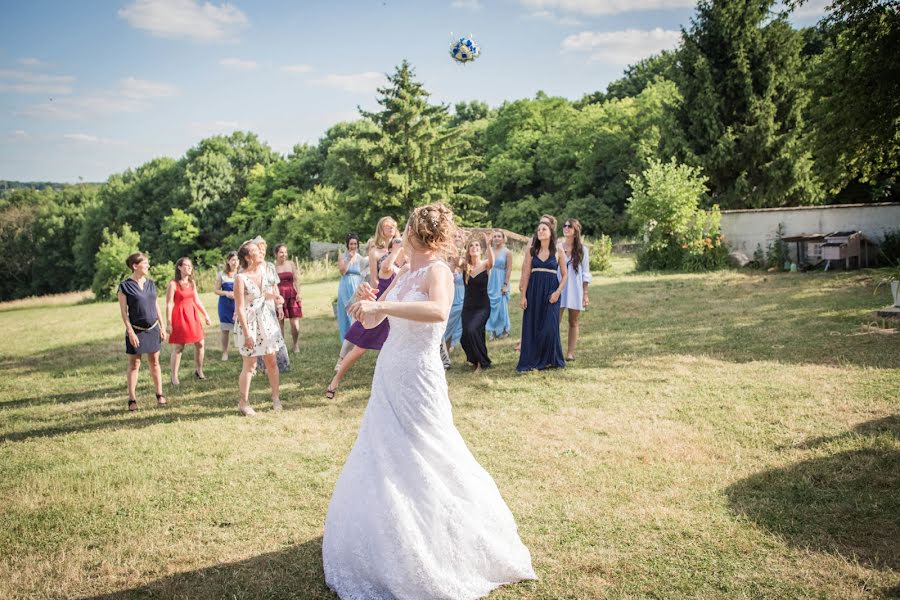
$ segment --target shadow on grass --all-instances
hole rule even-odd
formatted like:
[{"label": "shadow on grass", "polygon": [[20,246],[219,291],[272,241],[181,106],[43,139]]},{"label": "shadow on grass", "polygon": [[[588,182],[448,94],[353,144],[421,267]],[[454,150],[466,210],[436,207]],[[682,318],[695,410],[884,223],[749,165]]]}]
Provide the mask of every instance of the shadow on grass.
[{"label": "shadow on grass", "polygon": [[840,436],[812,439],[810,447],[855,445],[854,449],[836,451],[826,456],[809,459],[787,467],[764,471],[732,485],[726,491],[731,509],[781,537],[794,546],[838,555],[880,569],[900,570],[900,451],[896,450],[900,435],[900,416],[894,416],[865,423]]},{"label": "shadow on grass", "polygon": [[332,600],[338,598],[325,585],[321,554],[322,538],[320,537],[280,551],[264,554],[242,561],[224,564],[165,577],[142,586],[107,594],[87,597],[82,600],[123,600],[153,598],[203,599],[216,600],[224,598],[259,599],[281,598],[324,599]]}]

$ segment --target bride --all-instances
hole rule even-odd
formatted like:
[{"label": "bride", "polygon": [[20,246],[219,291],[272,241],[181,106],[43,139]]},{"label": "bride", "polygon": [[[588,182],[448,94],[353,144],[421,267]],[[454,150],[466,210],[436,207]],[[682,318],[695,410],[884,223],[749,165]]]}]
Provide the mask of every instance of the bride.
[{"label": "bride", "polygon": [[358,300],[349,311],[369,329],[389,317],[391,330],[377,360],[370,397],[357,438],[336,485],[327,514],[323,542],[323,559],[326,582],[343,600],[382,599],[473,599],[483,597],[499,585],[536,578],[529,552],[518,536],[516,525],[492,478],[472,456],[454,425],[445,376],[439,352],[454,292],[452,274],[440,256],[452,244],[454,229],[452,212],[440,202],[412,210],[404,236],[404,249],[409,261],[378,302],[372,288],[362,284]]}]

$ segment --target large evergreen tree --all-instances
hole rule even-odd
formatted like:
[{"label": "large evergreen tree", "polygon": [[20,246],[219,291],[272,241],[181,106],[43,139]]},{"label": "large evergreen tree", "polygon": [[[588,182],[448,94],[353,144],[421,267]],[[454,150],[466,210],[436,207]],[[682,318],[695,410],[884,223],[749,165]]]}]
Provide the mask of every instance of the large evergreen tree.
[{"label": "large evergreen tree", "polygon": [[388,85],[379,89],[378,103],[383,109],[375,112],[359,112],[376,127],[362,130],[356,144],[355,158],[347,160],[356,175],[356,191],[363,196],[365,212],[370,220],[379,212],[405,217],[414,206],[438,200],[449,202],[464,221],[477,222],[483,219],[484,200],[476,195],[460,193],[460,189],[477,176],[469,145],[456,129],[449,127],[448,107],[428,104],[429,94],[414,77],[414,71],[405,60],[388,79]]},{"label": "large evergreen tree", "polygon": [[684,100],[678,115],[690,146],[686,161],[701,165],[708,177],[712,201],[726,208],[768,207],[817,203],[824,197],[820,186],[812,171],[812,158],[803,141],[803,110],[808,100],[803,84],[802,36],[791,28],[783,16],[773,16],[771,10],[774,0],[701,0],[689,31],[685,31],[683,47],[679,52],[679,84]]}]

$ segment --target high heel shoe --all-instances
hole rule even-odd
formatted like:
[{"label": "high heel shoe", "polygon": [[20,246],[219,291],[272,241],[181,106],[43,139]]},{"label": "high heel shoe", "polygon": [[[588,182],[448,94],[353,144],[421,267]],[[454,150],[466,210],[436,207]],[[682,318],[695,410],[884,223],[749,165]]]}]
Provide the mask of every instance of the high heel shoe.
[{"label": "high heel shoe", "polygon": [[205,380],[206,378],[206,376],[205,375],[201,375],[198,371],[195,370],[194,374],[196,379],[201,380]]},{"label": "high heel shoe", "polygon": [[247,417],[254,416],[256,414],[254,410],[251,406],[247,405],[242,405],[244,406],[239,405],[238,409],[240,414]]},{"label": "high heel shoe", "polygon": [[329,386],[326,390],[325,393],[325,397],[330,400],[334,399],[337,389],[333,388]]},{"label": "high heel shoe", "polygon": [[137,411],[138,407],[138,403],[137,403],[136,399],[129,399],[128,402],[128,410],[131,412]]},{"label": "high heel shoe", "polygon": [[155,394],[157,399],[158,405],[162,406],[167,404],[167,400],[164,394],[156,393],[158,394]]}]

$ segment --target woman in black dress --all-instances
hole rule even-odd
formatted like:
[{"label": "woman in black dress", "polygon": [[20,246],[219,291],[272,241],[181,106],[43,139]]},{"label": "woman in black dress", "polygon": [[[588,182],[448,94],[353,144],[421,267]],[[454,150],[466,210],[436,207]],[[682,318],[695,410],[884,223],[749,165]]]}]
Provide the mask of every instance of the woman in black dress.
[{"label": "woman in black dress", "polygon": [[[487,291],[489,272],[493,265],[494,253],[488,237],[485,233],[482,240],[472,237],[467,244],[463,267],[465,287],[465,296],[461,316],[463,332],[460,343],[466,355],[467,361],[474,366],[476,372],[491,367],[491,361],[488,356],[485,338],[485,327],[490,315],[490,302]],[[487,249],[487,258],[482,260],[482,246]]]},{"label": "woman in black dress", "polygon": [[128,395],[128,411],[137,411],[137,403],[135,393],[142,355],[146,354],[159,406],[167,403],[163,393],[161,371],[159,362],[160,342],[165,339],[166,335],[159,318],[160,312],[155,283],[147,277],[149,270],[149,262],[145,255],[137,251],[126,259],[126,264],[132,272],[131,276],[123,281],[119,286],[117,294],[121,315],[126,331],[125,342],[128,359],[127,375]]}]

